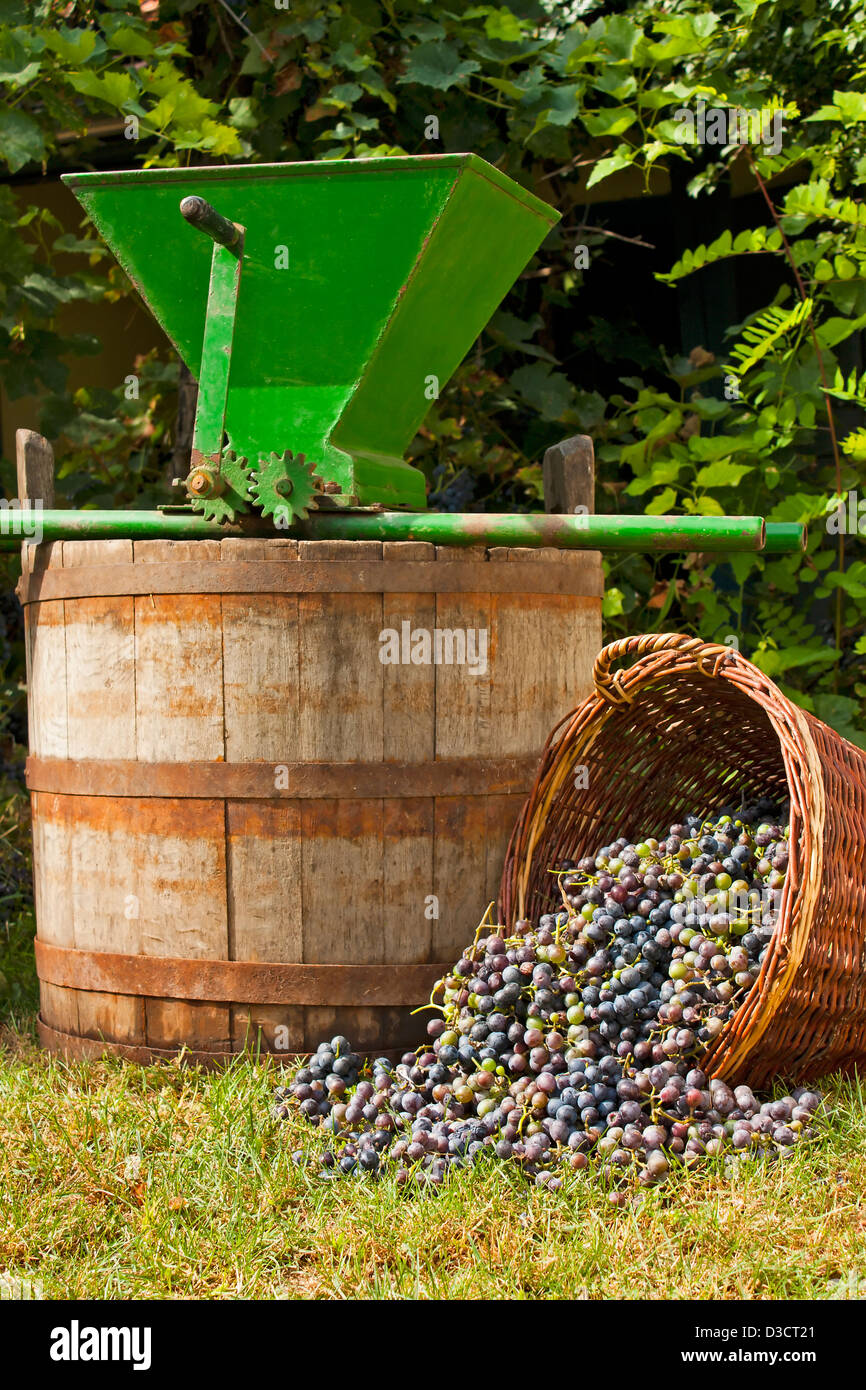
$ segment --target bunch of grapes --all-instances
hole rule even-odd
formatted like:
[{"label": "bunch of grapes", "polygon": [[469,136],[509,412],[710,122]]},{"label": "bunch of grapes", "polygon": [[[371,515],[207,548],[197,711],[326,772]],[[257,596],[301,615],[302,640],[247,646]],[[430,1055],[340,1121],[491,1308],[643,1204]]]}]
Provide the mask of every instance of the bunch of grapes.
[{"label": "bunch of grapes", "polygon": [[438,466],[434,471],[434,481],[437,487],[429,496],[429,504],[442,512],[456,513],[477,508],[471,506],[475,498],[476,486],[474,477],[468,469],[462,469],[448,481],[443,484],[444,469]]},{"label": "bunch of grapes", "polygon": [[518,1163],[538,1184],[558,1189],[566,1169],[591,1169],[610,1180],[612,1201],[623,1201],[628,1178],[646,1186],[662,1180],[672,1168],[727,1154],[732,1158],[789,1156],[800,1138],[812,1134],[821,1096],[799,1087],[783,1099],[761,1103],[747,1086],[730,1087],[701,1070],[701,1056],[735,1012],[756,981],[777,921],[789,855],[784,809],[764,801],[737,811],[727,807],[710,820],[691,815],[671,826],[664,840],[614,841],[591,858],[558,866],[561,910],[516,924],[514,935],[486,927],[434,991],[438,1016],[427,1025],[429,1042],[394,1065],[383,1057],[367,1069],[344,1037],[327,1042],[276,1096],[278,1117],[286,1118],[294,1106],[322,1129],[321,1172],[330,1176],[396,1170],[397,1181],[440,1186],[450,1166],[468,1166],[492,1151],[499,1160]]}]

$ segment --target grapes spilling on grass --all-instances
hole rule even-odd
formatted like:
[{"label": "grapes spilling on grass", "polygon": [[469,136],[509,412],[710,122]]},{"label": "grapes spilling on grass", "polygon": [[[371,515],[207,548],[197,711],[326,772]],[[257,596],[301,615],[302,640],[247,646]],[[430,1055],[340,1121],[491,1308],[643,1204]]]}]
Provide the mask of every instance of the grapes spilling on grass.
[{"label": "grapes spilling on grass", "polygon": [[397,1182],[440,1186],[450,1167],[473,1165],[482,1155],[517,1164],[539,1184],[555,1190],[568,1170],[588,1169],[610,1180],[612,1201],[621,1201],[629,1179],[646,1186],[659,1182],[673,1169],[713,1158],[784,1158],[813,1133],[822,1097],[802,1087],[777,1100],[761,1102],[748,1087],[709,1078],[700,1061],[756,982],[776,924],[789,859],[785,808],[763,800],[737,811],[727,808],[708,820],[688,814],[660,840],[616,840],[591,857],[557,868],[563,906],[532,923],[518,921],[512,934],[487,926],[433,992],[438,1016],[427,1024],[428,1042],[396,1064],[379,1057],[367,1068],[344,1036],[322,1044],[307,1064],[275,1092],[277,1117],[300,1110],[323,1134],[317,1162],[328,1177],[396,1172]]}]

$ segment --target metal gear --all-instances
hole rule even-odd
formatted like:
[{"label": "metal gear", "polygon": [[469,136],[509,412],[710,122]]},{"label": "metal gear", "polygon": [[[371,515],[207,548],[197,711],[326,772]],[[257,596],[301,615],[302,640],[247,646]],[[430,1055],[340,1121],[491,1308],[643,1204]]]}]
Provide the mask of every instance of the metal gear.
[{"label": "metal gear", "polygon": [[289,449],[280,454],[273,452],[267,456],[261,456],[258,469],[251,470],[251,491],[256,503],[264,515],[275,517],[281,514],[289,522],[306,518],[322,486],[322,480],[315,473],[315,464],[307,462],[304,454],[293,455]]},{"label": "metal gear", "polygon": [[250,510],[251,502],[247,459],[236,454],[232,448],[222,450],[218,467],[212,459],[205,459],[193,466],[186,480],[187,493],[192,506],[208,520],[233,522],[239,512],[243,513]]}]

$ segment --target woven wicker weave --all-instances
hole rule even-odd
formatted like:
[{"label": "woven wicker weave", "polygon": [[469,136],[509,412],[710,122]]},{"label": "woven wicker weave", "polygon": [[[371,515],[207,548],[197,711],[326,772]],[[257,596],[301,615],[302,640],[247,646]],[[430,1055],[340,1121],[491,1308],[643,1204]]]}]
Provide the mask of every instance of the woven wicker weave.
[{"label": "woven wicker weave", "polygon": [[[555,728],[546,744],[536,782],[513,833],[506,860],[499,905],[503,922],[536,917],[561,901],[552,869],[566,859],[578,860],[617,836],[659,835],[685,813],[707,814],[744,792],[748,799],[777,795],[790,798],[790,860],[776,929],[755,986],[706,1056],[710,1074],[762,1086],[777,1074],[803,1080],[866,1061],[866,754],[789,701],[757,667],[731,649],[676,634],[636,636],[609,645],[599,654],[594,671],[595,692]],[[611,669],[628,654],[639,658],[629,669]]]}]

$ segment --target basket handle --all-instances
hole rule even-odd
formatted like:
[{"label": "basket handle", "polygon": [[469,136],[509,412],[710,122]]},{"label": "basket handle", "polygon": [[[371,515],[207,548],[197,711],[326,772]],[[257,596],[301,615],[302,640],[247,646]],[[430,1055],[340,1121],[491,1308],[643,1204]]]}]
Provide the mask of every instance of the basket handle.
[{"label": "basket handle", "polygon": [[601,650],[594,663],[593,680],[597,695],[612,704],[629,704],[633,698],[630,686],[633,673],[637,673],[638,667],[613,671],[614,664],[629,654],[641,657],[665,656],[657,665],[659,670],[675,666],[680,670],[694,669],[704,675],[717,676],[723,664],[736,655],[730,648],[677,633],[634,635],[611,643]]}]

